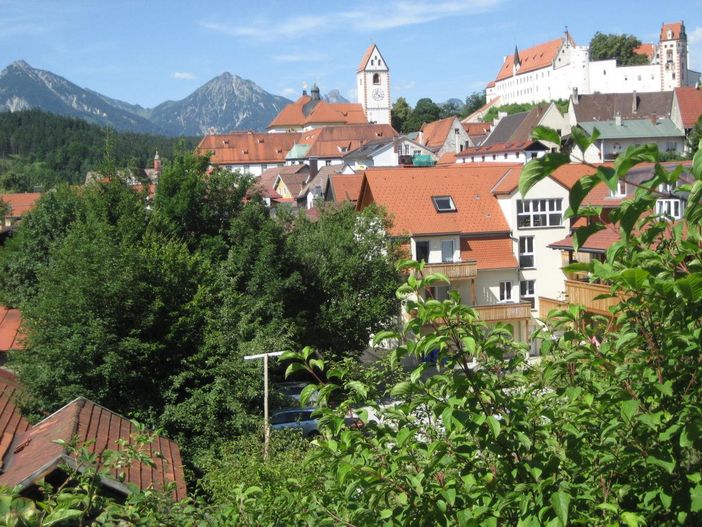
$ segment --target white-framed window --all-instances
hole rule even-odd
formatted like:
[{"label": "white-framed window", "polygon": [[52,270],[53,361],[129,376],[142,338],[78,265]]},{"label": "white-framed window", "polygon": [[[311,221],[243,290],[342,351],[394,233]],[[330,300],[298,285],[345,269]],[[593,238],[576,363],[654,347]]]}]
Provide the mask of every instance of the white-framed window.
[{"label": "white-framed window", "polygon": [[517,200],[517,220],[518,228],[530,228],[553,227],[562,225],[562,199],[536,199],[532,200]]},{"label": "white-framed window", "polygon": [[622,179],[620,179],[617,184],[617,188],[615,190],[611,191],[611,197],[624,197],[626,196],[627,186],[626,181]]},{"label": "white-framed window", "polygon": [[534,236],[524,236],[519,238],[519,260],[520,268],[531,268],[535,267],[534,262]]},{"label": "white-framed window", "polygon": [[685,210],[685,202],[678,199],[670,198],[672,199],[658,199],[656,203],[656,212],[660,215],[664,215],[677,220],[681,219]]},{"label": "white-framed window", "polygon": [[508,302],[512,300],[512,281],[500,281],[499,284],[499,302]]},{"label": "white-framed window", "polygon": [[454,240],[442,240],[441,244],[442,256],[442,263],[450,263],[454,262]]},{"label": "white-framed window", "polygon": [[535,280],[521,280],[520,283],[520,297],[521,301],[525,302],[527,301],[531,303],[531,309],[533,310],[535,307]]}]

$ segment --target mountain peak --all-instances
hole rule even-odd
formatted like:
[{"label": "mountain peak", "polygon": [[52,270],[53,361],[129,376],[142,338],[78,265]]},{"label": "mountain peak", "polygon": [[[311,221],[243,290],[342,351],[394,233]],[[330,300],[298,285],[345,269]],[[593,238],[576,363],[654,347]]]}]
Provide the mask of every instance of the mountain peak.
[{"label": "mountain peak", "polygon": [[11,67],[24,70],[29,69],[33,69],[27,62],[22,59],[20,59],[11,63],[10,66]]}]

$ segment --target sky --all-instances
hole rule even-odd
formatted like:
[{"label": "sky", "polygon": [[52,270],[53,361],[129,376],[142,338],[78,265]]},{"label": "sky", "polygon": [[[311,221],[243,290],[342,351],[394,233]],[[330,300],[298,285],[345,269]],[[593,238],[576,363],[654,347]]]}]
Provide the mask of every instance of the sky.
[{"label": "sky", "polygon": [[376,42],[390,68],[392,98],[405,97],[411,104],[426,96],[439,103],[451,98],[463,99],[495,77],[505,55],[512,53],[516,44],[521,49],[561,36],[566,26],[578,44],[587,44],[595,32],[634,34],[644,42],[657,41],[661,23],[684,20],[687,29],[692,69],[702,70],[702,0],[589,0],[585,1],[505,0],[359,0],[353,2],[260,0],[256,1],[106,0],[0,0],[0,69],[21,58],[34,67],[51,71],[79,85],[133,104],[152,107],[164,101],[182,99],[209,80],[226,71],[254,81],[267,91],[293,99],[299,97],[304,83],[317,83],[323,94],[334,88],[355,102],[355,71],[366,48]]}]

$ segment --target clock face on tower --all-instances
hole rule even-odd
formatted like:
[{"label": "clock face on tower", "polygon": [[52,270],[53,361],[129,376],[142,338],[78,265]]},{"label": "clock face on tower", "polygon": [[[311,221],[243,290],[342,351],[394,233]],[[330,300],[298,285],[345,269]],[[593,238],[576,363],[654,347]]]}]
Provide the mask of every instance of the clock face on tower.
[{"label": "clock face on tower", "polygon": [[379,101],[383,99],[384,95],[384,91],[380,88],[375,88],[372,93],[372,97],[377,101]]}]

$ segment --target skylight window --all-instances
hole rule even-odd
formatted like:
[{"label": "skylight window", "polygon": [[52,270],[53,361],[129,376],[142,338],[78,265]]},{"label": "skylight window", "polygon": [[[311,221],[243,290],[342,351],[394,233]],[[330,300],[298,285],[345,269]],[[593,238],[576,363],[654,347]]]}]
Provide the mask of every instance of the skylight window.
[{"label": "skylight window", "polygon": [[450,196],[433,196],[432,199],[434,205],[437,212],[454,212],[457,210],[453,201]]}]

